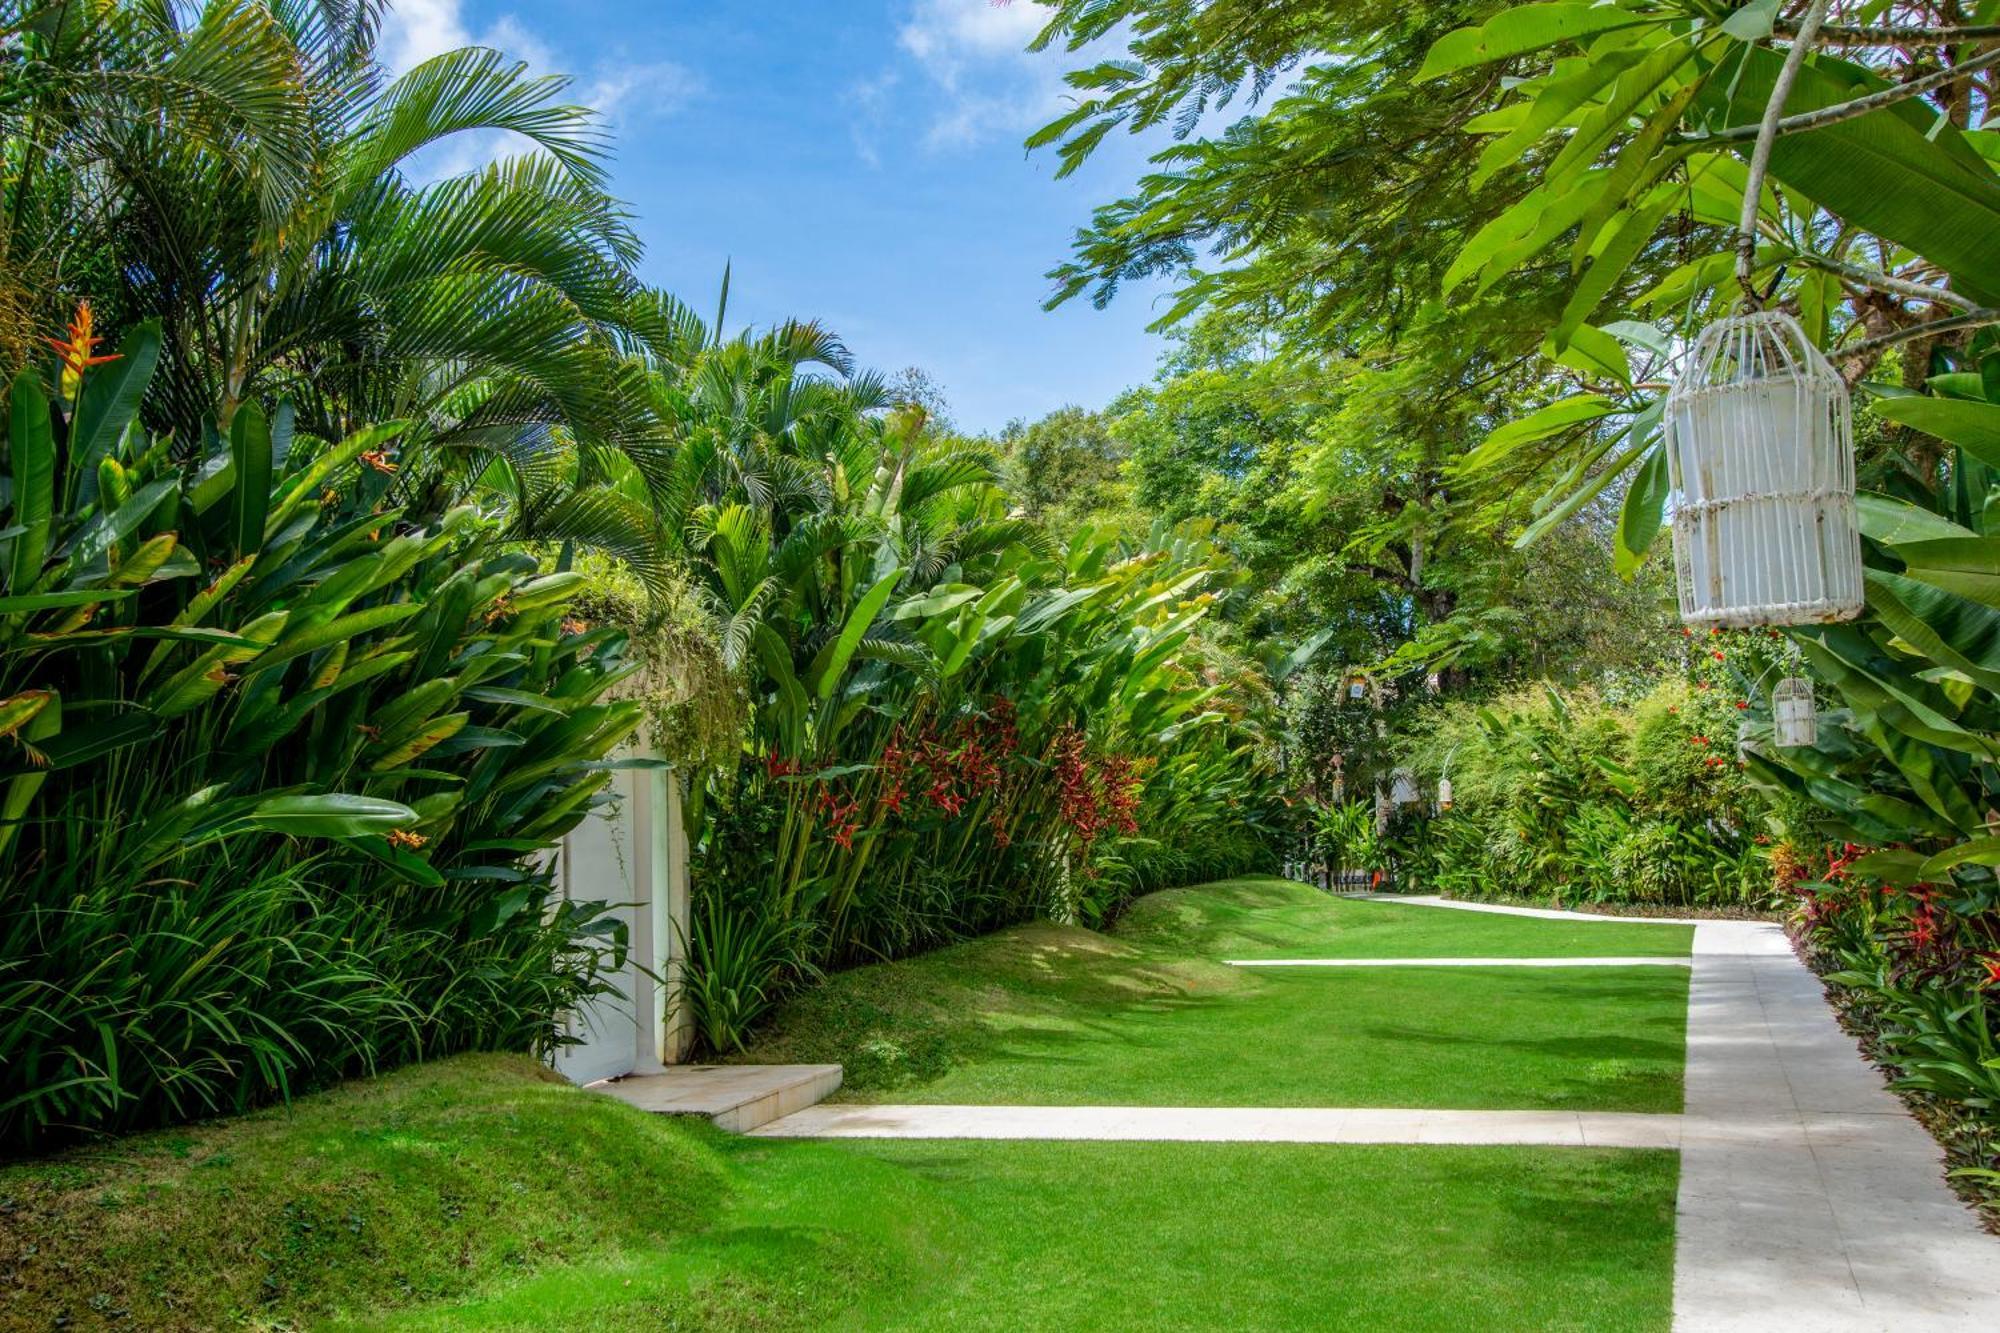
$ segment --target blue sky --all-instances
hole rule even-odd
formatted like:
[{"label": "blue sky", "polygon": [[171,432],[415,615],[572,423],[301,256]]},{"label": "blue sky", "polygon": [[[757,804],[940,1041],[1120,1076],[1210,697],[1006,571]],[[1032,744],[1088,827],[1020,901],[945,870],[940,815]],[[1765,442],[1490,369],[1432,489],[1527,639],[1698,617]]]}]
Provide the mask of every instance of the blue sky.
[{"label": "blue sky", "polygon": [[[1100,407],[1122,388],[1150,378],[1161,343],[1146,329],[1158,291],[1132,287],[1106,312],[1079,302],[1044,313],[1045,271],[1066,255],[1070,236],[1096,203],[1127,190],[1143,164],[1144,146],[1125,137],[1108,143],[1082,172],[1056,182],[1052,155],[1024,155],[1022,138],[1063,108],[1065,55],[1023,52],[1040,19],[1030,0],[708,0],[393,0],[381,54],[393,69],[464,43],[496,46],[542,70],[574,76],[573,95],[603,111],[616,134],[615,190],[631,204],[648,251],[645,277],[710,312],[725,262],[733,263],[731,325],[812,316],[836,328],[862,363],[890,373],[917,365],[939,380],[961,428],[986,431],[1069,404]],[[495,151],[493,143],[456,145],[454,166]]]}]

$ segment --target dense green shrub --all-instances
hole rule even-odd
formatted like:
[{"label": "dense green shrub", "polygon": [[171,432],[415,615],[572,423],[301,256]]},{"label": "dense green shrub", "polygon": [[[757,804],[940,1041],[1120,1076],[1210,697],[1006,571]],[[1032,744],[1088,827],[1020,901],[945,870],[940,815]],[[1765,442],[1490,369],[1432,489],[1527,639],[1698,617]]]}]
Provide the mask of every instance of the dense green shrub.
[{"label": "dense green shrub", "polygon": [[1098,923],[1146,888],[1276,865],[1270,795],[1272,701],[1261,671],[1205,636],[1209,614],[1240,574],[1203,523],[1157,527],[1141,542],[1085,529],[1060,542],[1016,514],[987,450],[934,429],[919,408],[892,408],[819,329],[796,326],[710,345],[669,390],[685,440],[666,488],[686,504],[663,517],[687,538],[687,558],[718,623],[724,666],[741,680],[748,707],[743,743],[693,781],[696,918],[688,986],[710,1045],[733,1046],[762,1005],[814,969],[902,955],[1036,915]]},{"label": "dense green shrub", "polygon": [[1763,907],[1773,896],[1768,854],[1774,830],[1770,803],[1748,781],[1734,745],[1742,701],[1722,647],[1702,648],[1708,667],[1690,664],[1689,679],[1668,678],[1629,703],[1614,703],[1598,692],[1542,689],[1514,693],[1484,705],[1451,703],[1434,710],[1402,748],[1429,791],[1447,771],[1454,791],[1452,809],[1418,821],[1422,836],[1401,839],[1396,868],[1403,886],[1467,897],[1506,896],[1561,902],[1629,902],[1671,906]]},{"label": "dense green shrub", "polygon": [[180,465],[132,423],[160,342],[145,326],[125,340],[118,360],[50,391],[31,369],[11,386],[0,544],[0,842],[6,858],[0,941],[0,1144],[32,1147],[52,1137],[231,1110],[356,1071],[464,1048],[547,1048],[563,1010],[600,989],[596,905],[552,903],[548,873],[529,862],[589,811],[607,775],[601,761],[639,722],[639,704],[601,701],[620,676],[621,631],[565,625],[562,601],[579,579],[499,544],[495,519],[470,506],[420,515],[400,502],[392,423],[332,443],[309,438],[247,403],[208,454]]}]

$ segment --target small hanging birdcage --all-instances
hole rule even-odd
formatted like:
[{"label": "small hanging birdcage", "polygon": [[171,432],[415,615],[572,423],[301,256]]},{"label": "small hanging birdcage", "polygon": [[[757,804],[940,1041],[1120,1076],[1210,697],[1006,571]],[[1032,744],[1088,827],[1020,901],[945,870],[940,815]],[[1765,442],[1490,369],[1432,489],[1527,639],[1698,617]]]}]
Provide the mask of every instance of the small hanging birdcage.
[{"label": "small hanging birdcage", "polygon": [[1453,789],[1451,781],[1447,776],[1439,779],[1437,794],[1437,804],[1440,811],[1449,811],[1453,804]]},{"label": "small hanging birdcage", "polygon": [[1796,676],[1789,676],[1780,680],[1773,689],[1772,700],[1774,740],[1781,747],[1810,747],[1817,741],[1817,712],[1813,686],[1810,680]]},{"label": "small hanging birdcage", "polygon": [[1772,310],[1722,319],[1701,331],[1665,404],[1665,421],[1680,618],[1691,626],[1797,625],[1851,619],[1863,609],[1861,552],[1855,509],[1851,411],[1847,385],[1790,316]]}]

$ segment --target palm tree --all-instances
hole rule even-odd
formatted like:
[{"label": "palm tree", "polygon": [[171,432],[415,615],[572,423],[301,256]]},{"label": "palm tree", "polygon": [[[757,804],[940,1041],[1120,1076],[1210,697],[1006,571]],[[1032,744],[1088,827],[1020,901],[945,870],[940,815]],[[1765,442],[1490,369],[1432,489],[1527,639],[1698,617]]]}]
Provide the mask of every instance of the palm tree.
[{"label": "palm tree", "polygon": [[[0,123],[8,172],[0,229],[0,356],[18,366],[35,326],[49,326],[81,296],[98,297],[100,325],[158,319],[165,342],[145,416],[192,454],[251,399],[290,401],[299,432],[333,441],[364,422],[407,418],[400,497],[433,506],[482,483],[510,494],[522,533],[598,540],[631,555],[653,544],[644,515],[601,489],[620,455],[649,480],[665,478],[664,427],[648,369],[681,348],[672,304],[646,291],[631,272],[641,250],[623,210],[605,189],[603,127],[589,109],[562,101],[565,83],[478,47],[447,52],[389,80],[374,57],[382,0],[221,0],[198,8],[154,0],[14,0],[0,7]],[[453,137],[503,132],[527,140],[530,153],[424,184],[412,181],[411,159]]]}]

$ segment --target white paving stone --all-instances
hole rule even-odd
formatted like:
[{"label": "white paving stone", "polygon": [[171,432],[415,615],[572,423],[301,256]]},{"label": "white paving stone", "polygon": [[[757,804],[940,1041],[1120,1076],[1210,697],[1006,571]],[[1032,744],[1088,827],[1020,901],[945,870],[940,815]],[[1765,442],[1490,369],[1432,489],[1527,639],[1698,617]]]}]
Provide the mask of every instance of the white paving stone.
[{"label": "white paving stone", "polygon": [[1357,896],[1359,900],[1393,904],[1409,905],[1567,921],[1615,922],[1625,924],[1697,925],[1708,924],[1707,920],[1690,918],[1616,916],[1597,913],[1586,913],[1557,909],[1523,907],[1449,899],[1439,896],[1371,893]]},{"label": "white paving stone", "polygon": [[1780,1328],[1842,1332],[2000,1329],[2000,1238],[1989,1236],[1943,1182],[1940,1150],[1865,1062],[1832,1017],[1818,982],[1795,957],[1780,928],[1762,922],[1701,922],[1696,927],[1687,1042],[1686,1103],[1677,1222],[1675,1328],[1686,1333],[1742,1333]]},{"label": "white paving stone", "polygon": [[1682,957],[1640,956],[1595,956],[1591,957],[1475,958],[1461,957],[1439,958],[1305,959],[1248,959],[1224,960],[1228,966],[1256,968],[1308,967],[1351,968],[1457,968],[1480,967],[1542,968],[1669,966],[1688,967],[1691,959]]},{"label": "white paving stone", "polygon": [[1680,1142],[1681,1116],[1638,1113],[1355,1108],[899,1105],[822,1104],[776,1120],[752,1132],[763,1137],[1031,1139],[1360,1144],[1519,1145],[1673,1148]]}]

